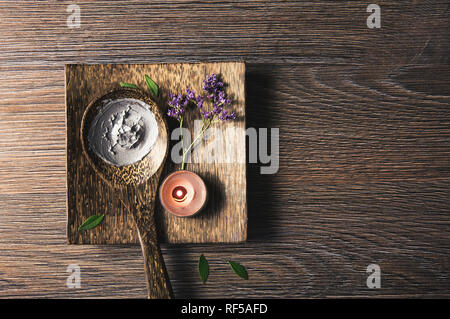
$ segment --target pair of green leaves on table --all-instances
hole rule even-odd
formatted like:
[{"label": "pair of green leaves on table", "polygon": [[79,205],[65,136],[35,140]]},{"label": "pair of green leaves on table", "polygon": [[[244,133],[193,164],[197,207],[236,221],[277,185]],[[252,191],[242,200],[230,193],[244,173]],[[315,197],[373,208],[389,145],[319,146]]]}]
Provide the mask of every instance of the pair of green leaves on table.
[{"label": "pair of green leaves on table", "polygon": [[[92,229],[96,227],[104,220],[105,214],[100,214],[94,215],[88,218],[79,226],[78,230],[81,231]],[[207,260],[202,253],[199,258],[198,265],[198,269],[199,275],[203,283],[206,283],[207,279],[209,275],[209,265]],[[240,277],[248,281],[248,274],[244,266],[243,266],[238,263],[229,260],[228,263],[231,267],[234,272]]]},{"label": "pair of green leaves on table", "polygon": [[[158,97],[159,91],[158,85],[147,75],[145,75],[145,80],[148,88],[153,95],[154,97]],[[138,89],[138,87],[137,85],[123,82],[120,82],[121,87],[133,88]]]},{"label": "pair of green leaves on table", "polygon": [[[203,284],[205,284],[209,275],[209,265],[207,260],[202,253],[199,258],[198,265],[198,270],[201,281],[202,280]],[[243,266],[238,263],[229,260],[228,263],[236,274],[243,279],[248,280],[248,274],[244,266]]]}]

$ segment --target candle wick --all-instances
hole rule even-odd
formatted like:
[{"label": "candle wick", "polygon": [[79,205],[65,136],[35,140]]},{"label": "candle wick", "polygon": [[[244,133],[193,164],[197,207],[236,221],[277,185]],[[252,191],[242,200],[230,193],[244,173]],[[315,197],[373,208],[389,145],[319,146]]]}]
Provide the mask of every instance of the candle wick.
[{"label": "candle wick", "polygon": [[187,191],[183,186],[178,186],[173,189],[172,194],[173,199],[178,202],[184,201],[186,197]]}]

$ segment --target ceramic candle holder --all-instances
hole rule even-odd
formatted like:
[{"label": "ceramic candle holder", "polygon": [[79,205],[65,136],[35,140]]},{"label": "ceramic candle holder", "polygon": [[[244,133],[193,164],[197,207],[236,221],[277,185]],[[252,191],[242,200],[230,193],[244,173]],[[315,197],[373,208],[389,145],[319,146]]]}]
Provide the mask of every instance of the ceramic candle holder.
[{"label": "ceramic candle holder", "polygon": [[164,179],[160,187],[159,194],[161,203],[166,210],[172,214],[181,217],[186,217],[193,216],[201,210],[205,204],[207,199],[207,190],[204,181],[196,174],[190,171],[181,170],[172,173]]}]

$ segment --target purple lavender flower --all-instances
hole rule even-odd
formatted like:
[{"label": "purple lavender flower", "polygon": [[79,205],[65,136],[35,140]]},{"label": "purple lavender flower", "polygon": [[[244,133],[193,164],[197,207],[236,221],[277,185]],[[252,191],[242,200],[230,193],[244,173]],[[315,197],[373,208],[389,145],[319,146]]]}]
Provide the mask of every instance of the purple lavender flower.
[{"label": "purple lavender flower", "polygon": [[225,116],[225,120],[234,120],[236,119],[236,115],[234,111],[230,114]]},{"label": "purple lavender flower", "polygon": [[223,86],[223,82],[219,82],[217,74],[212,74],[207,76],[205,80],[203,80],[203,90],[204,90],[208,93],[217,93]]},{"label": "purple lavender flower", "polygon": [[194,100],[195,98],[195,92],[188,87],[186,89],[186,95],[189,100]]},{"label": "purple lavender flower", "polygon": [[218,95],[218,96],[217,100],[221,103],[225,105],[228,104],[230,104],[230,100],[227,97],[226,93],[224,91],[220,91]]},{"label": "purple lavender flower", "polygon": [[221,104],[216,102],[217,103],[213,103],[213,111],[211,111],[215,114],[220,114],[218,113],[222,112],[223,108],[222,109]]},{"label": "purple lavender flower", "polygon": [[224,91],[220,91],[217,96],[218,96],[217,100],[221,102],[225,101],[226,97],[226,93]]},{"label": "purple lavender flower", "polygon": [[173,108],[169,108],[167,114],[169,117],[176,117],[176,114],[174,109]]},{"label": "purple lavender flower", "polygon": [[209,119],[212,118],[213,114],[211,113],[213,112],[203,111],[201,112],[203,116],[205,119]]},{"label": "purple lavender flower", "polygon": [[202,109],[203,108],[204,98],[200,95],[199,94],[196,98],[197,105],[199,109]]},{"label": "purple lavender flower", "polygon": [[170,117],[176,118],[179,122],[181,128],[183,121],[183,116],[185,109],[189,103],[196,104],[203,118],[202,130],[191,145],[188,146],[186,150],[183,147],[183,158],[181,168],[184,169],[185,160],[185,156],[190,149],[194,146],[195,142],[204,132],[208,128],[218,120],[225,121],[236,119],[236,113],[234,112],[229,113],[224,108],[229,106],[231,102],[224,89],[224,83],[219,80],[218,75],[213,73],[213,74],[206,76],[206,78],[203,82],[203,89],[204,93],[196,95],[195,91],[188,87],[185,90],[185,94],[169,94],[169,106],[167,114]]},{"label": "purple lavender flower", "polygon": [[[223,121],[232,120],[236,118],[235,112],[229,113],[223,108],[231,104],[231,102],[224,90],[224,83],[220,81],[218,75],[213,73],[213,74],[206,76],[206,78],[203,82],[203,88],[206,98],[200,94],[196,95],[195,91],[188,87],[185,90],[185,94],[169,94],[169,99],[168,103],[169,105],[168,116],[173,117],[181,121],[182,116],[186,107],[188,106],[189,102],[196,104],[204,119],[212,120],[217,117],[218,119]],[[208,101],[212,107],[212,110],[205,110],[205,102]]]},{"label": "purple lavender flower", "polygon": [[169,96],[170,100],[168,102],[169,106],[167,114],[170,117],[176,118],[180,121],[185,109],[185,108],[189,102],[189,101],[186,97],[181,94],[169,94]]},{"label": "purple lavender flower", "polygon": [[226,110],[223,110],[222,113],[220,113],[218,117],[219,117],[219,119],[223,121],[233,120],[237,117],[236,116],[235,112],[233,112],[229,114],[228,113]]}]

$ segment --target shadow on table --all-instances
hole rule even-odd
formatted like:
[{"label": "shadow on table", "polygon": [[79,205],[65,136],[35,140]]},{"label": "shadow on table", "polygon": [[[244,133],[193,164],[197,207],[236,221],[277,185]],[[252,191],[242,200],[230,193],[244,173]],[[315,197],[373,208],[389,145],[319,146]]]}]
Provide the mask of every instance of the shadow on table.
[{"label": "shadow on table", "polygon": [[[261,167],[269,164],[253,163],[249,163],[249,140],[247,137],[247,194],[248,216],[248,241],[266,241],[270,240],[277,235],[275,231],[276,216],[277,212],[273,210],[273,198],[271,198],[274,175],[266,174],[261,174]],[[259,128],[267,128],[269,133],[270,128],[274,126],[273,120],[275,111],[273,107],[273,99],[270,93],[273,86],[271,82],[271,76],[274,66],[262,64],[248,64],[246,76],[246,124],[247,128],[255,128],[258,132],[259,138]],[[271,149],[269,144],[267,149],[269,153]],[[270,132],[267,139],[270,141]]]}]

